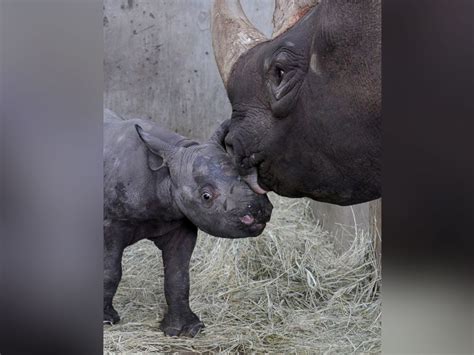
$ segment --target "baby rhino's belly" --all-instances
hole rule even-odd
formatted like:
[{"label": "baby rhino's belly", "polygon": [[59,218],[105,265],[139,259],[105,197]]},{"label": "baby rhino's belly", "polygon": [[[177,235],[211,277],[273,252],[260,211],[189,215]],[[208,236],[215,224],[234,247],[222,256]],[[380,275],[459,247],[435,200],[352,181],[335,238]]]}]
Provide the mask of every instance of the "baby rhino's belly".
[{"label": "baby rhino's belly", "polygon": [[[163,237],[181,227],[183,221],[179,220],[173,221],[149,220],[142,220],[104,219],[104,227],[113,233],[109,233],[105,233],[104,238],[114,238],[112,239],[120,238],[127,247],[141,240],[146,239],[154,241],[158,240]],[[121,231],[117,233],[112,232],[114,231]]]},{"label": "baby rhino's belly", "polygon": [[182,223],[181,221],[173,221],[164,223],[159,221],[153,220],[143,221],[137,224],[136,232],[134,237],[130,244],[136,243],[138,241],[144,239],[156,240],[164,236],[180,227]]}]

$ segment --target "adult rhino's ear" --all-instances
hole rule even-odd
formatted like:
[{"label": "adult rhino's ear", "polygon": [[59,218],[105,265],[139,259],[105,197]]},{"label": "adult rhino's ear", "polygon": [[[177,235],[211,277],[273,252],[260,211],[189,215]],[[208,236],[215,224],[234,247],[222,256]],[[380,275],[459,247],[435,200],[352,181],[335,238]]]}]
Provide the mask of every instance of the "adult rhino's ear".
[{"label": "adult rhino's ear", "polygon": [[151,170],[156,171],[163,167],[167,166],[172,159],[177,150],[177,148],[169,144],[157,137],[152,135],[144,130],[140,125],[134,125],[138,135],[147,148],[149,153],[148,156],[148,165]]},{"label": "adult rhino's ear", "polygon": [[221,123],[221,124],[211,137],[210,136],[209,142],[212,142],[219,145],[224,148],[225,148],[225,138],[229,131],[230,123],[230,119],[228,119]]}]

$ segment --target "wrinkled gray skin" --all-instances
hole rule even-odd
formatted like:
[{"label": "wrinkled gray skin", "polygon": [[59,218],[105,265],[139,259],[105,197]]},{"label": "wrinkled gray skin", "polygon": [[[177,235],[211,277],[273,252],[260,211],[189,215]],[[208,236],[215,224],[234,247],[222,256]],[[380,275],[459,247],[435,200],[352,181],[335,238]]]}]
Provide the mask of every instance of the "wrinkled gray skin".
[{"label": "wrinkled gray skin", "polygon": [[116,323],[121,319],[111,303],[121,278],[121,261],[124,248],[143,239],[150,239],[162,251],[165,273],[164,285],[168,311],[161,323],[161,329],[168,335],[195,336],[204,325],[189,307],[189,263],[196,241],[197,227],[217,237],[232,238],[255,237],[261,233],[270,217],[272,206],[266,196],[256,194],[239,177],[230,158],[221,146],[225,127],[220,127],[207,143],[200,144],[166,130],[155,123],[139,119],[123,120],[110,111],[106,111],[104,126],[104,323]]},{"label": "wrinkled gray skin", "polygon": [[228,152],[233,155],[241,176],[248,176],[258,170],[258,183],[263,190],[272,190],[281,195],[292,197],[309,197],[316,200],[341,205],[348,205],[372,200],[381,196],[381,0],[323,0],[291,28],[276,38],[259,44],[242,54],[234,66],[229,78],[227,89],[233,110],[229,133],[226,138]]}]

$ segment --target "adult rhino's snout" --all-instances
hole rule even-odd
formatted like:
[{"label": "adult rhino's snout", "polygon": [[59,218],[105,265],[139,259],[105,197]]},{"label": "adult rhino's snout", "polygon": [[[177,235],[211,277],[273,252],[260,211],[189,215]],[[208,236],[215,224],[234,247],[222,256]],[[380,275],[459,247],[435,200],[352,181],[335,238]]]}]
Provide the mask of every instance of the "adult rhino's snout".
[{"label": "adult rhino's snout", "polygon": [[225,148],[228,154],[233,157],[236,164],[239,165],[239,171],[243,179],[247,184],[255,193],[263,195],[269,192],[260,186],[258,182],[258,173],[257,168],[255,165],[256,161],[255,154],[253,154],[247,158],[242,155],[243,151],[239,143],[234,149],[234,144],[231,137],[228,134],[225,140]]},{"label": "adult rhino's snout", "polygon": [[242,177],[242,178],[256,194],[266,194],[268,191],[264,189],[259,185],[258,180],[257,168],[253,167],[250,171],[250,174],[247,175]]}]

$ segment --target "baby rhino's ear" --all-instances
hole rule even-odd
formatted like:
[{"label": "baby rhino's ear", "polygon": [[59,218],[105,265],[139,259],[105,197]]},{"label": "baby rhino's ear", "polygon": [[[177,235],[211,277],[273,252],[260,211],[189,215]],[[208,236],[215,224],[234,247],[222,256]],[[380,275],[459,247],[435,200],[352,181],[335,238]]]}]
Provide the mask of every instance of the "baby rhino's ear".
[{"label": "baby rhino's ear", "polygon": [[136,130],[138,135],[147,148],[149,152],[148,157],[148,164],[151,170],[156,171],[165,166],[168,165],[173,156],[177,150],[177,148],[169,144],[157,137],[152,135],[144,130],[140,125],[135,125]]}]

